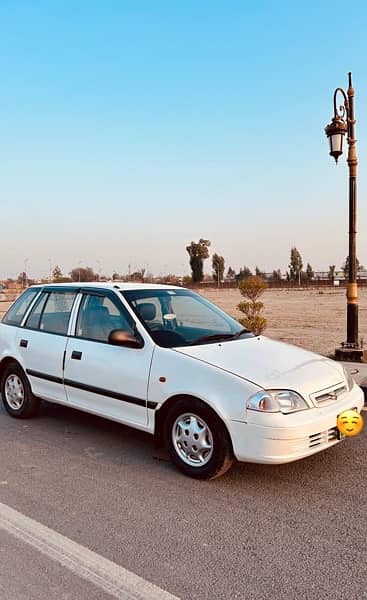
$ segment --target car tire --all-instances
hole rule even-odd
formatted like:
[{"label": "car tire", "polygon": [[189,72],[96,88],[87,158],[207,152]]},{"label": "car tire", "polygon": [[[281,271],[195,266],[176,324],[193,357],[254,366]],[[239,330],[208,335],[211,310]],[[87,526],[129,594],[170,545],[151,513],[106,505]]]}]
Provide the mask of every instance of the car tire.
[{"label": "car tire", "polygon": [[234,460],[232,446],[229,434],[224,424],[215,412],[204,403],[199,400],[190,398],[183,398],[176,401],[169,410],[164,423],[164,431],[165,445],[172,461],[182,472],[191,477],[198,479],[214,479],[225,473],[231,466]]},{"label": "car tire", "polygon": [[6,410],[12,417],[19,418],[31,418],[37,413],[40,403],[39,399],[35,398],[32,393],[29,381],[19,364],[12,362],[6,366],[1,378],[1,394],[4,406]]}]

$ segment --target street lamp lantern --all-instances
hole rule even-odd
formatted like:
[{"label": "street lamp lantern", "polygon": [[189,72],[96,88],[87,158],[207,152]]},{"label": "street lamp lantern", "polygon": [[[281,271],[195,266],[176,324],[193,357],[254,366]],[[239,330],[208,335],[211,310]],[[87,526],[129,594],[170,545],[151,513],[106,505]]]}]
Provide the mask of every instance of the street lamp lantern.
[{"label": "street lamp lantern", "polygon": [[[360,346],[358,338],[358,299],[356,245],[356,211],[357,167],[358,163],[356,151],[354,105],[354,89],[352,85],[352,74],[348,73],[349,86],[346,93],[341,87],[336,89],[333,97],[334,115],[330,124],[324,129],[329,140],[330,148],[330,155],[334,157],[336,163],[343,150],[343,139],[347,134],[348,152],[347,162],[349,169],[349,238],[347,304],[347,341],[342,343],[342,347],[336,350],[335,355],[336,359],[353,360],[363,360],[363,351]],[[343,102],[338,108],[337,101],[338,94],[342,96]]]},{"label": "street lamp lantern", "polygon": [[343,152],[343,145],[344,137],[347,132],[348,126],[344,119],[337,114],[333,118],[331,123],[325,127],[325,132],[329,140],[330,150],[329,154],[334,157],[336,164],[340,155],[341,156]]}]

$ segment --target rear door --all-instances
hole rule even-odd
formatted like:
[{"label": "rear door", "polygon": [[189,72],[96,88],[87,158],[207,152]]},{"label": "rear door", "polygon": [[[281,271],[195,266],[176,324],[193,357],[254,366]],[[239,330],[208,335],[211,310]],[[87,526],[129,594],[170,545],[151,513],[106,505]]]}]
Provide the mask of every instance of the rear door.
[{"label": "rear door", "polygon": [[62,290],[44,290],[40,295],[27,318],[23,327],[18,329],[17,342],[22,364],[30,380],[33,393],[41,398],[63,402],[67,401],[63,381],[63,371],[64,353],[66,348],[68,327],[71,311],[77,292],[69,288]]}]

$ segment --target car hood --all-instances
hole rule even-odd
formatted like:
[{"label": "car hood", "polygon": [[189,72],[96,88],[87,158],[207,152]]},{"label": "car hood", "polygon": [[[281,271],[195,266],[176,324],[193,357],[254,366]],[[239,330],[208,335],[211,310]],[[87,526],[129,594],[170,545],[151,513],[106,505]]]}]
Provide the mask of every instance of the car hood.
[{"label": "car hood", "polygon": [[293,389],[305,394],[309,394],[345,382],[342,366],[329,359],[300,348],[261,336],[239,340],[176,348],[176,351],[231,373],[247,380],[265,389]]}]

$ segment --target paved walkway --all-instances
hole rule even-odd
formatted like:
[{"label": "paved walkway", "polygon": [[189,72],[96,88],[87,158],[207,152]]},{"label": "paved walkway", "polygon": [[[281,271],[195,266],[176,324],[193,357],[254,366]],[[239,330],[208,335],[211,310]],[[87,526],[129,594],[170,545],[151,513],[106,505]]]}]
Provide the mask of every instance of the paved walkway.
[{"label": "paved walkway", "polygon": [[366,380],[367,382],[367,363],[352,362],[342,361],[342,363],[346,369],[350,372],[355,380],[359,385]]},{"label": "paved walkway", "polygon": [[365,407],[367,407],[367,363],[351,362],[343,362],[342,363],[345,367],[352,375],[358,385],[360,385],[364,393],[365,397]]}]

